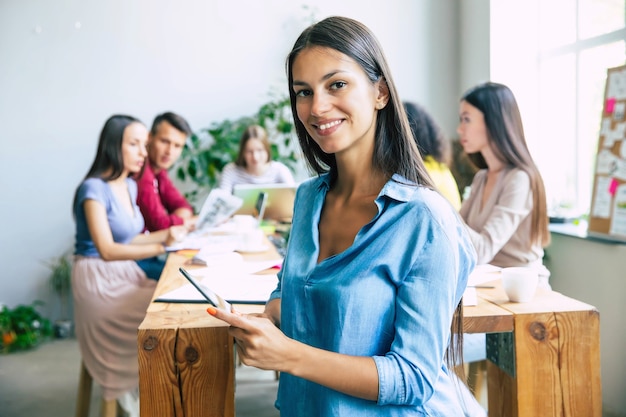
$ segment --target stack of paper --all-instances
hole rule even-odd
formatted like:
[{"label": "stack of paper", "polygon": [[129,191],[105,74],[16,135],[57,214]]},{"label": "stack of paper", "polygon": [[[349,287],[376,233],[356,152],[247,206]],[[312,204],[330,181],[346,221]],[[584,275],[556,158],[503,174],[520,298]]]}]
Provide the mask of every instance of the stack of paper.
[{"label": "stack of paper", "polygon": [[476,286],[480,286],[482,283],[495,280],[500,278],[500,274],[501,268],[488,264],[480,264],[482,265],[477,265],[468,278],[468,282],[463,297],[463,306],[473,306],[477,305],[477,299]]},{"label": "stack of paper", "polygon": [[[264,304],[268,300],[271,293],[276,287],[278,282],[276,273],[267,273],[270,268],[278,269],[282,264],[282,259],[275,260],[248,262],[243,260],[238,263],[231,260],[227,262],[215,263],[206,268],[188,270],[190,274],[199,280],[201,284],[207,287],[230,303],[249,304]],[[178,288],[162,295],[154,300],[160,302],[187,303],[207,303],[204,297],[190,284],[186,284]],[[261,270],[266,273],[258,274]]]}]

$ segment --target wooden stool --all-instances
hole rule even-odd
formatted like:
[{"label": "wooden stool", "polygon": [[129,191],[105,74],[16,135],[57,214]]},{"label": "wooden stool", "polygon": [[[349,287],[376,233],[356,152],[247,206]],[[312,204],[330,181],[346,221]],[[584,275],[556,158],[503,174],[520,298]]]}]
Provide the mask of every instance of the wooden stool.
[{"label": "wooden stool", "polygon": [[[91,399],[92,385],[93,380],[90,374],[81,360],[81,365],[78,389],[76,408],[76,417],[89,417],[89,412]],[[111,400],[106,400],[102,397],[100,417],[116,417],[119,415],[124,415],[124,413],[115,399]]]}]

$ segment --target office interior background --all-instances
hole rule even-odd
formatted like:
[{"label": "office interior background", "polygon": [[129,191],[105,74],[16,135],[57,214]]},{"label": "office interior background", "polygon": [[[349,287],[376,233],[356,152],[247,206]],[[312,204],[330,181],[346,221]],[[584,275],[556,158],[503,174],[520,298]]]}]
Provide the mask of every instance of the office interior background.
[{"label": "office interior background", "polygon": [[[150,124],[154,115],[171,109],[187,118],[196,131],[214,122],[254,114],[272,93],[287,94],[284,60],[297,35],[309,24],[330,15],[345,15],[361,21],[372,29],[384,47],[402,99],[419,102],[429,109],[450,137],[455,140],[459,98],[466,89],[487,79],[510,85],[519,101],[530,147],[545,180],[551,210],[577,216],[588,212],[607,68],[626,63],[626,0],[389,0],[383,3],[366,0],[315,0],[295,2],[290,0],[113,0],[106,2],[70,0],[0,0],[0,182],[1,186],[0,217],[4,222],[0,236],[0,302],[10,306],[44,300],[43,314],[56,318],[59,304],[48,284],[48,260],[72,249],[74,228],[71,210],[72,195],[94,158],[100,128],[112,113],[129,113]],[[608,416],[626,416],[626,366],[622,347],[626,342],[626,320],[621,308],[625,292],[626,246],[555,233],[546,258],[555,290],[598,307],[601,319],[601,351],[604,412]]]}]

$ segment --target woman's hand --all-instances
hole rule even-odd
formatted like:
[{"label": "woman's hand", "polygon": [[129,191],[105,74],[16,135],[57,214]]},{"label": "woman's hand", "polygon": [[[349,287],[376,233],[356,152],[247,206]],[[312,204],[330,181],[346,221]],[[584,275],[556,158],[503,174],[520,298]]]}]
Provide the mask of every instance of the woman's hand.
[{"label": "woman's hand", "polygon": [[183,219],[184,223],[183,224],[189,233],[194,230],[195,230],[195,226],[198,219],[198,216],[196,215],[193,216],[188,218]]},{"label": "woman's hand", "polygon": [[229,333],[235,339],[239,355],[244,364],[266,370],[274,370],[284,372],[289,372],[290,357],[295,354],[296,342],[284,335],[273,323],[266,314],[245,314],[235,311],[230,312],[209,306],[207,312],[217,318],[230,324]]},{"label": "woman's hand", "polygon": [[170,226],[168,229],[168,234],[164,243],[166,246],[170,246],[179,241],[183,239],[187,234],[187,228],[183,225],[178,225],[174,226]]}]

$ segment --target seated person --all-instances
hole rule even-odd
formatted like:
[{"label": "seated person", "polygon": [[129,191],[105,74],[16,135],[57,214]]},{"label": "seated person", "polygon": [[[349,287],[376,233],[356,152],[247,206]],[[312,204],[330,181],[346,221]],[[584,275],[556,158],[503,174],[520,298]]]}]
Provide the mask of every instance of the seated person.
[{"label": "seated person", "polygon": [[138,194],[137,203],[145,220],[146,230],[153,231],[165,229],[173,225],[179,225],[183,224],[189,229],[193,228],[195,220],[192,207],[173,184],[168,175],[168,171],[180,156],[187,139],[192,133],[189,125],[185,119],[175,113],[167,112],[157,116],[154,120],[149,134],[147,146],[148,158],[143,170],[137,179],[138,187]]},{"label": "seated person", "polygon": [[450,144],[447,138],[443,134],[441,129],[432,117],[423,107],[411,102],[403,102],[412,132],[419,150],[423,158],[425,167],[438,190],[450,201],[454,208],[458,211],[461,206],[461,200],[460,195],[456,181],[448,167],[450,160]]},{"label": "seated person", "polygon": [[[480,264],[490,264],[500,267],[527,267],[537,270],[541,287],[549,289],[549,271],[543,264],[544,249],[550,242],[545,189],[541,175],[531,155],[526,142],[520,111],[513,92],[505,85],[487,82],[471,88],[461,97],[459,110],[460,122],[457,130],[461,145],[471,161],[479,170],[474,176],[469,197],[463,201],[460,214],[466,224]],[[464,335],[464,359],[470,363],[485,359],[485,338],[483,334]]]},{"label": "seated person", "polygon": [[256,125],[250,125],[244,132],[240,141],[239,153],[236,161],[230,163],[225,166],[220,177],[219,188],[232,193],[233,187],[237,184],[273,184],[277,183],[294,184],[295,182],[292,174],[288,167],[280,162],[271,160],[271,150],[266,130],[262,126]]},{"label": "seated person", "polygon": [[461,144],[472,163],[479,169],[472,180],[470,196],[462,203],[460,214],[465,221],[478,256],[478,264],[490,264],[500,267],[528,267],[536,270],[539,276],[540,287],[550,289],[549,280],[550,271],[543,265],[544,249],[550,242],[545,188],[541,175],[527,147],[519,107],[511,90],[505,85],[489,82],[478,85],[467,91],[460,101],[460,123],[458,129]]},{"label": "seated person", "polygon": [[75,192],[73,210],[76,226],[74,259],[71,276],[76,334],[83,362],[89,373],[100,387],[105,400],[116,399],[129,415],[138,416],[138,372],[137,329],[143,319],[155,289],[155,282],[150,280],[135,261],[165,253],[165,248],[186,234],[185,226],[175,226],[151,233],[144,233],[144,220],[136,203],[137,185],[129,176],[141,170],[146,156],[145,145],[148,135],[146,127],[134,117],[116,114],[108,119],[101,132],[97,153],[89,171]]}]

